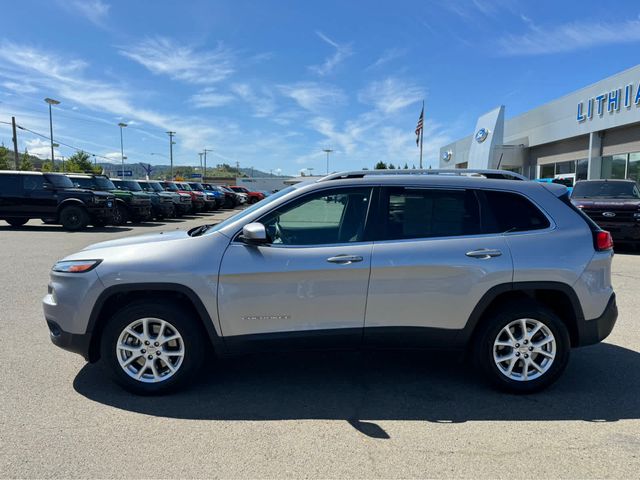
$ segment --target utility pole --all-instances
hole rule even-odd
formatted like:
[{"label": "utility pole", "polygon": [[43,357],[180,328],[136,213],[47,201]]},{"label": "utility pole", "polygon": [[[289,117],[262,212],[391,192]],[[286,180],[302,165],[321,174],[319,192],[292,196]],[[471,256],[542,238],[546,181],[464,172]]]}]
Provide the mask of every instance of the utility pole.
[{"label": "utility pole", "polygon": [[199,152],[198,155],[199,155],[200,165],[200,170],[202,177],[202,181],[204,181],[203,166],[203,152]]},{"label": "utility pole", "polygon": [[237,175],[240,176],[240,174],[239,161],[236,161],[236,165]]},{"label": "utility pole", "polygon": [[170,148],[170,177],[172,181],[174,179],[173,172],[173,144],[174,146],[173,137],[176,132],[172,131],[167,131],[169,132],[165,132],[169,135],[169,140],[170,140],[169,144]]},{"label": "utility pole", "polygon": [[50,141],[51,151],[52,171],[55,171],[54,143],[53,137],[52,114],[52,105],[59,105],[61,102],[47,97],[43,100],[47,103],[49,107],[50,127]]},{"label": "utility pole", "polygon": [[327,148],[322,151],[326,153],[326,173],[328,176],[329,172],[329,154],[333,152],[334,150]]},{"label": "utility pole", "polygon": [[207,152],[212,152],[213,150],[205,148],[206,149],[203,149],[204,159],[203,182],[206,177],[207,159]]},{"label": "utility pole", "polygon": [[[124,158],[123,139],[123,128],[127,127],[126,123],[121,122],[117,125],[120,127],[121,151],[121,179],[124,180],[124,170],[125,166],[124,162],[125,156]],[[63,160],[63,172],[64,170],[64,158]]]},{"label": "utility pole", "polygon": [[13,143],[14,151],[15,169],[19,171],[19,156],[17,142],[17,137],[16,126],[15,117],[12,117],[12,121]]}]

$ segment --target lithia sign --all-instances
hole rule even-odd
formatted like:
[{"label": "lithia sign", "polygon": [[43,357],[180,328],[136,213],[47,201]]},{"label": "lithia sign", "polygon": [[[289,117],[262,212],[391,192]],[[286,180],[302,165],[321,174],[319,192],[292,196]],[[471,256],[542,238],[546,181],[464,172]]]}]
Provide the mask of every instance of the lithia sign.
[{"label": "lithia sign", "polygon": [[604,113],[605,107],[608,113],[619,112],[621,107],[629,109],[634,105],[639,107],[640,103],[640,83],[637,90],[634,95],[634,86],[631,83],[623,88],[619,88],[599,95],[589,99],[585,102],[580,101],[577,105],[577,111],[576,120],[579,122],[590,120],[596,115],[601,117]]}]

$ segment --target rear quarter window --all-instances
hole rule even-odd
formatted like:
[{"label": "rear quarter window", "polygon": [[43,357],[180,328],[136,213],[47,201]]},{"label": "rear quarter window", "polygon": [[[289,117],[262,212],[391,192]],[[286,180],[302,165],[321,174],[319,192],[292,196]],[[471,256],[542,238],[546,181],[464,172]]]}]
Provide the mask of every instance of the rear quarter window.
[{"label": "rear quarter window", "polygon": [[481,200],[482,212],[483,233],[495,233],[518,232],[538,230],[548,228],[550,224],[549,220],[539,208],[528,199],[522,195],[511,192],[507,192],[483,190],[478,192],[478,195]]}]

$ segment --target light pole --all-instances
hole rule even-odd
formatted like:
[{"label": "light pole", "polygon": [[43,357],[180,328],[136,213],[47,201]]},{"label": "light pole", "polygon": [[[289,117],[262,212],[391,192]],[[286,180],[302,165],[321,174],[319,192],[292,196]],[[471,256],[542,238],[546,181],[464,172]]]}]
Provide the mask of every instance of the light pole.
[{"label": "light pole", "polygon": [[173,146],[176,142],[173,142],[173,136],[174,136],[176,132],[172,131],[167,131],[169,132],[165,132],[169,135],[170,157],[170,172],[171,180],[173,180]]},{"label": "light pole", "polygon": [[204,160],[203,181],[205,181],[207,164],[207,152],[211,152],[214,150],[205,148],[204,150],[203,148]]},{"label": "light pole", "polygon": [[43,100],[49,105],[50,128],[50,136],[51,154],[52,166],[52,170],[55,171],[54,147],[53,137],[52,116],[52,105],[57,105],[61,102],[47,97]]},{"label": "light pole", "polygon": [[204,181],[203,163],[203,152],[199,152],[198,155],[199,155],[200,171],[202,175],[202,181]]},{"label": "light pole", "polygon": [[327,148],[322,150],[326,153],[326,173],[328,176],[329,172],[329,154],[333,152],[334,150]]},{"label": "light pole", "polygon": [[123,128],[127,127],[126,123],[121,122],[117,125],[120,127],[121,151],[121,179],[124,180],[124,162],[125,156],[124,158],[123,141]]}]

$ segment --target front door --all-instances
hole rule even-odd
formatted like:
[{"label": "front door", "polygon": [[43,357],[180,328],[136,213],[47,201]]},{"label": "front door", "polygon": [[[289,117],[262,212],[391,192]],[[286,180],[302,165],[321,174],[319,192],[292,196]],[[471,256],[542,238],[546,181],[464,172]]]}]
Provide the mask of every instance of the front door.
[{"label": "front door", "polygon": [[[47,183],[42,175],[32,175],[26,174],[22,176],[22,184],[24,196],[24,202],[23,207],[26,213],[33,216],[47,216],[56,217],[57,204],[56,193],[52,185]],[[46,183],[49,188],[44,188]]]},{"label": "front door", "polygon": [[249,348],[332,346],[349,346],[360,342],[364,322],[367,291],[371,260],[372,242],[366,238],[365,229],[372,188],[334,188],[311,193],[278,208],[259,220],[266,228],[270,236],[270,244],[258,246],[248,245],[237,239],[232,241],[222,259],[218,287],[218,307],[222,332],[228,347],[235,350]]}]

